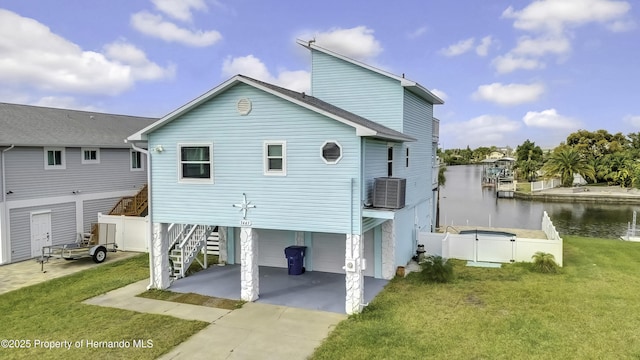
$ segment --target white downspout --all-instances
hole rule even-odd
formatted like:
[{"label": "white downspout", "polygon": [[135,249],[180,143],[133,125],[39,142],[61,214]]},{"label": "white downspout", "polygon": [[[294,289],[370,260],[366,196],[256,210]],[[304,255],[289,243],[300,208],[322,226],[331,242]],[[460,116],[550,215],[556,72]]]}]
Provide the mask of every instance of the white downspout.
[{"label": "white downspout", "polygon": [[149,238],[148,242],[149,250],[150,283],[147,287],[148,290],[153,287],[155,275],[154,258],[153,233],[152,201],[151,190],[152,190],[151,175],[151,156],[150,151],[144,149],[137,146],[133,143],[130,144],[133,150],[140,152],[146,155],[147,161],[147,176],[148,206],[148,232]]},{"label": "white downspout", "polygon": [[0,239],[2,239],[2,243],[0,247],[0,264],[6,263],[9,261],[5,257],[5,248],[7,248],[7,258],[9,258],[10,249],[10,245],[7,244],[8,238],[7,227],[8,221],[8,208],[6,198],[6,187],[5,164],[5,152],[7,152],[15,147],[13,143],[9,148],[3,149],[0,157],[2,177],[2,201],[3,205],[2,218],[0,221],[2,223],[0,227],[0,231],[7,236],[3,236],[0,233]]}]

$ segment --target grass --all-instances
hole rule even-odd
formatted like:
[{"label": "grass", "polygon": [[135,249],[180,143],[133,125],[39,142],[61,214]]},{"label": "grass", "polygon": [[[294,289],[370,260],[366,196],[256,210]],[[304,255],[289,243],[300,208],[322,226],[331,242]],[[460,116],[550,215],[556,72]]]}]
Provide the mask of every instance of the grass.
[{"label": "grass", "polygon": [[[131,311],[81,304],[82,301],[148,277],[148,256],[145,254],[131,259],[110,263],[106,263],[98,267],[0,295],[0,311],[2,318],[0,329],[0,339],[27,340],[31,342],[31,348],[16,349],[0,348],[0,359],[85,359],[89,358],[112,359],[132,358],[139,359],[155,359],[206,326],[206,322],[182,320],[166,316],[139,313]],[[35,340],[50,341],[82,341],[83,345],[80,349],[73,346],[70,350],[35,348]],[[99,341],[128,341],[131,347],[124,349],[111,349],[107,348],[91,349],[86,346],[86,340]],[[133,340],[152,340],[152,348],[133,348]]]},{"label": "grass", "polygon": [[456,280],[447,284],[428,284],[422,281],[418,273],[392,280],[361,314],[353,316],[340,323],[313,355],[313,359],[520,359],[553,359],[558,358],[619,359],[640,357],[640,302],[637,297],[640,290],[640,244],[610,240],[565,236],[564,267],[558,274],[544,274],[533,272],[530,264],[523,263],[506,265],[499,269],[465,267],[463,261],[455,261]]},{"label": "grass", "polygon": [[516,191],[519,192],[527,194],[531,194],[531,183],[529,182],[517,182],[516,185]]},{"label": "grass", "polygon": [[208,296],[192,293],[177,293],[165,290],[158,290],[152,289],[138,295],[139,296],[145,298],[168,301],[180,303],[204,306],[212,307],[230,310],[234,310],[242,307],[245,302],[240,300],[234,300]]}]

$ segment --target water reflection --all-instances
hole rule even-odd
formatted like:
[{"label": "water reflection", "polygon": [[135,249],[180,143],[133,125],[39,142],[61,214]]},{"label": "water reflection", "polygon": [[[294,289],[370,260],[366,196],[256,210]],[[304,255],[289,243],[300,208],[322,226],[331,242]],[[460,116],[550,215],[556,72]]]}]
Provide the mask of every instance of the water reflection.
[{"label": "water reflection", "polygon": [[561,234],[567,234],[611,238],[617,238],[626,232],[627,225],[631,220],[633,210],[640,211],[640,205],[621,205],[590,203],[566,203],[529,201],[513,199],[497,199],[493,188],[483,188],[481,184],[482,166],[452,166],[447,168],[446,177],[446,186],[442,189],[440,203],[440,219],[441,225],[463,225],[539,229],[543,211],[547,211],[557,229]]}]

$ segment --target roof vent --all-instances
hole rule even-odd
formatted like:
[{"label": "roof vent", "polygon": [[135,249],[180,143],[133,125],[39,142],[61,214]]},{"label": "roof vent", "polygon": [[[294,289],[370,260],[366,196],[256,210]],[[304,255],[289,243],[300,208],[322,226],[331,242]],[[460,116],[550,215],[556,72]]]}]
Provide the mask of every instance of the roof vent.
[{"label": "roof vent", "polygon": [[241,98],[237,103],[237,110],[240,115],[247,115],[251,112],[252,108],[252,104],[250,100],[246,98]]}]

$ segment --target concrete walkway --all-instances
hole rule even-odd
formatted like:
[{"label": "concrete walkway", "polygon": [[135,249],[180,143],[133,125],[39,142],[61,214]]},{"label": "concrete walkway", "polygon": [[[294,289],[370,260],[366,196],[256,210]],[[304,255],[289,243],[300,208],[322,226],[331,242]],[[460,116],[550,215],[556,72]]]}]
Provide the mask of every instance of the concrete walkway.
[{"label": "concrete walkway", "polygon": [[[70,261],[52,257],[49,261],[44,263],[44,273],[41,269],[41,264],[35,260],[27,260],[20,262],[8,264],[0,266],[0,294],[60,277],[68,275],[87,269],[102,265],[96,263],[90,258],[86,258]],[[104,264],[129,258],[141,254],[134,252],[108,252]]]},{"label": "concrete walkway", "polygon": [[246,303],[241,309],[229,310],[141,298],[134,296],[145,291],[149,280],[144,280],[85,301],[86,304],[118,308],[147,313],[167,315],[183,319],[204,321],[212,323],[160,358],[165,359],[306,359],[340,321],[346,319],[346,315],[328,312],[300,309],[260,303]]}]

